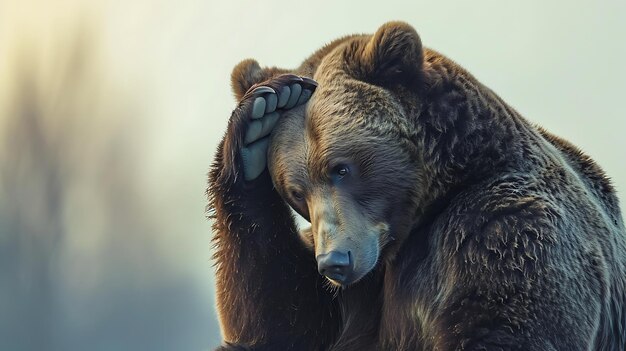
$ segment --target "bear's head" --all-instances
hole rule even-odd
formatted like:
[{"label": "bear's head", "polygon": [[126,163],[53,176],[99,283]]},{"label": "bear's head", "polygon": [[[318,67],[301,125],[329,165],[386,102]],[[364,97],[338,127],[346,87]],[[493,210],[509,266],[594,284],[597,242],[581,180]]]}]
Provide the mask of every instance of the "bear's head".
[{"label": "bear's head", "polygon": [[301,232],[302,241],[314,252],[320,272],[336,284],[347,286],[360,280],[380,263],[393,258],[394,253],[410,232],[424,195],[423,166],[415,143],[416,123],[413,117],[421,107],[418,96],[424,83],[423,54],[420,38],[412,27],[404,23],[392,22],[384,25],[375,34],[351,37],[324,53],[312,76],[320,84],[307,105],[287,112],[275,128],[268,153],[268,164],[276,189],[292,208],[311,223],[311,227]]}]

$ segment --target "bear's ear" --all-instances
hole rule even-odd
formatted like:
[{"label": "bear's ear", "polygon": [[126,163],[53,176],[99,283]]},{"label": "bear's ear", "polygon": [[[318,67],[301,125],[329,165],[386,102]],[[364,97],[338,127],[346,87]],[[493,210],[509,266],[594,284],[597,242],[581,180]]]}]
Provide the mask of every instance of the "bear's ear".
[{"label": "bear's ear", "polygon": [[379,85],[393,85],[397,84],[408,85],[418,84],[422,77],[423,53],[420,37],[412,26],[403,22],[388,22],[380,27],[363,49],[361,60],[361,68],[366,80]]},{"label": "bear's ear", "polygon": [[264,80],[263,70],[259,65],[257,61],[253,59],[245,59],[235,66],[231,74],[231,85],[235,96],[237,100],[240,100],[250,87],[255,84]]},{"label": "bear's ear", "polygon": [[269,79],[273,76],[289,72],[289,70],[274,67],[268,68],[266,67],[262,68],[255,59],[246,59],[236,65],[231,74],[231,84],[234,95],[238,101],[243,97],[250,87],[257,83],[259,83]]}]

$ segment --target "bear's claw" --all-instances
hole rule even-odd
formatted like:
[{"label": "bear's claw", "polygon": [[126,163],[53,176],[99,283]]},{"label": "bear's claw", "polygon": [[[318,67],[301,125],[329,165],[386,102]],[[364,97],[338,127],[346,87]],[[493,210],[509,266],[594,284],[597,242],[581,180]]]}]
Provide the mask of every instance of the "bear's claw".
[{"label": "bear's claw", "polygon": [[240,151],[244,170],[244,178],[249,181],[258,177],[266,167],[266,155],[269,142],[268,136],[279,119],[281,112],[303,104],[308,101],[318,85],[313,79],[288,74],[279,76],[254,86],[245,94],[243,99],[254,99],[250,112],[250,119],[245,127],[244,144]]}]

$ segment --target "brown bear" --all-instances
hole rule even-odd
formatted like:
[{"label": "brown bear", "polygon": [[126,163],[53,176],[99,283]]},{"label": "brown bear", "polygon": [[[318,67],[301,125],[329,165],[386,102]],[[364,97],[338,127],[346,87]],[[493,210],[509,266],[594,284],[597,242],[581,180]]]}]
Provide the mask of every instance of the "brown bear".
[{"label": "brown bear", "polygon": [[[255,60],[245,60],[234,69],[231,82],[239,103],[232,115],[209,176],[209,210],[214,222],[217,306],[224,340],[221,350],[624,350],[626,346],[626,233],[614,189],[600,167],[571,144],[526,121],[522,116],[460,66],[437,52],[423,47],[416,31],[406,23],[394,22],[383,25],[375,34],[343,37],[318,50],[297,69],[261,68]],[[290,207],[310,222],[312,227],[298,232]]]}]

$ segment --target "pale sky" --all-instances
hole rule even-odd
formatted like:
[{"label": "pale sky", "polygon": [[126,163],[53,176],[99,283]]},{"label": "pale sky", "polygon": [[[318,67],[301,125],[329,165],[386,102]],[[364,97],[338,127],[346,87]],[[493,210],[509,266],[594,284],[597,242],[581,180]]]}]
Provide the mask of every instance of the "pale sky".
[{"label": "pale sky", "polygon": [[[529,120],[574,143],[596,160],[613,180],[622,203],[626,203],[626,136],[626,119],[622,110],[626,81],[626,1],[313,1],[202,1],[198,0],[76,1],[0,0],[0,133],[11,116],[3,108],[11,104],[16,85],[10,78],[25,57],[51,106],[67,97],[57,85],[59,63],[78,36],[89,44],[92,85],[82,91],[85,101],[98,101],[82,107],[87,112],[81,125],[87,137],[76,148],[89,150],[91,162],[98,162],[105,145],[123,132],[134,150],[130,158],[138,185],[138,196],[154,216],[150,217],[158,231],[133,242],[133,251],[119,253],[131,257],[128,270],[136,273],[136,290],[149,292],[166,275],[188,283],[195,291],[198,314],[181,312],[179,326],[197,325],[184,333],[171,330],[173,342],[163,349],[207,350],[218,344],[210,256],[210,225],[204,217],[206,177],[216,147],[235,103],[229,85],[230,70],[242,59],[253,57],[262,65],[292,68],[321,46],[338,37],[353,33],[373,33],[383,22],[402,19],[415,27],[424,44],[457,61]],[[99,274],[110,265],[104,231],[92,231],[93,223],[107,222],[106,216],[85,213],[79,224],[71,214],[64,222],[71,228],[82,228],[79,234],[67,234],[60,258],[77,257],[75,261],[61,260],[59,274],[69,281],[61,294],[81,294],[84,306],[65,305],[73,319],[59,330],[58,349],[78,349],[84,345],[71,339],[73,331],[92,333],[102,349],[131,350],[144,347],[140,337],[98,334],[92,304],[103,300],[113,305],[125,294],[97,296]],[[54,117],[45,116],[47,129],[64,128]],[[151,318],[148,304],[145,310],[128,312]],[[85,180],[82,190],[98,184]],[[114,321],[123,324],[124,314]],[[0,321],[8,316],[0,311]],[[83,282],[90,281],[90,288],[85,288]],[[72,274],[63,274],[72,267]]]}]

